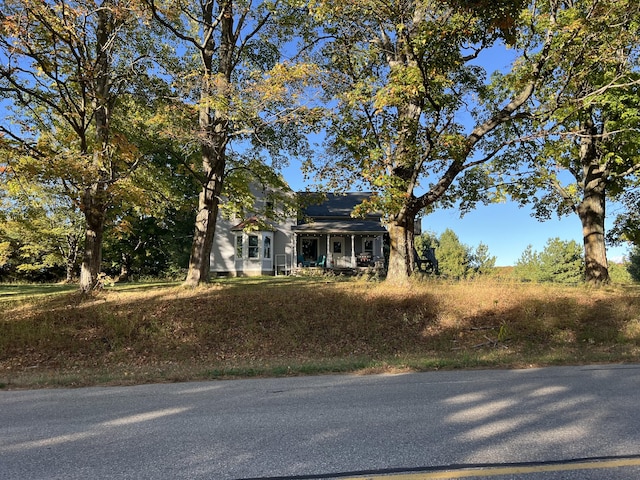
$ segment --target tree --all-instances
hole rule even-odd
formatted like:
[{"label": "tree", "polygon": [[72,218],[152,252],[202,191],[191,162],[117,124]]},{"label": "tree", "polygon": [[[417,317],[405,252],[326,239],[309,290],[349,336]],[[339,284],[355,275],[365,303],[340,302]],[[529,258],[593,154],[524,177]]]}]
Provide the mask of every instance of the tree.
[{"label": "tree", "polygon": [[67,197],[60,192],[37,185],[20,182],[5,171],[5,181],[6,195],[0,197],[3,214],[0,224],[0,243],[4,243],[5,259],[0,262],[7,270],[11,270],[17,277],[32,279],[43,279],[58,280],[62,278],[71,283],[76,275],[77,260],[84,228],[83,216],[73,206]]},{"label": "tree", "polygon": [[472,272],[472,268],[470,264],[471,254],[468,247],[461,243],[457,235],[450,229],[446,229],[440,236],[438,240],[438,245],[435,252],[440,273],[445,276],[457,279],[465,278]]},{"label": "tree", "polygon": [[609,270],[611,281],[618,284],[626,284],[633,283],[634,279],[631,275],[628,269],[630,264],[627,260],[622,263],[613,262],[609,264]]},{"label": "tree", "polygon": [[[198,186],[193,177],[185,170],[183,154],[178,145],[154,132],[147,146],[142,147],[149,158],[146,168],[134,171],[131,177],[132,194],[111,210],[109,227],[106,233],[104,258],[106,272],[118,281],[128,281],[131,275],[176,277],[185,270],[188,264],[192,236]],[[162,122],[158,125],[161,129],[166,126]]]},{"label": "tree", "polygon": [[470,265],[476,275],[484,275],[492,273],[494,270],[496,261],[496,257],[490,255],[488,246],[481,242],[476,248],[474,252],[471,254],[470,261]]},{"label": "tree", "polygon": [[549,239],[539,257],[540,261],[540,281],[546,281],[564,283],[578,283],[583,281],[584,277],[584,266],[583,251],[579,244],[574,240],[568,241],[563,241],[556,237],[556,238]]},{"label": "tree", "polygon": [[[370,0],[357,2],[345,1],[317,2],[315,14],[322,19],[328,40],[322,46],[327,72],[324,87],[328,100],[334,108],[327,127],[328,156],[325,163],[310,166],[327,179],[330,187],[358,182],[364,183],[377,194],[356,213],[376,208],[385,212],[390,238],[388,282],[404,282],[414,268],[414,222],[419,212],[431,209],[438,203],[453,205],[462,198],[476,195],[464,187],[454,188],[457,177],[463,172],[488,160],[494,152],[480,153],[481,141],[500,125],[511,122],[546,74],[545,67],[551,35],[542,25],[539,30],[543,42],[525,53],[532,60],[527,78],[512,86],[508,100],[493,105],[476,115],[472,128],[466,128],[461,119],[467,118],[471,105],[484,91],[484,71],[475,62],[481,52],[502,38],[510,38],[522,2],[447,2],[426,0],[411,2],[384,2]],[[466,7],[483,4],[478,10]]]},{"label": "tree", "polygon": [[415,242],[414,240],[415,248],[417,253],[420,258],[427,258],[427,250],[437,248],[438,244],[438,239],[435,233],[431,232],[422,232],[419,236],[415,237]]},{"label": "tree", "polygon": [[[187,96],[193,100],[197,119],[197,135],[195,139],[187,133],[184,137],[198,146],[201,165],[193,169],[201,186],[190,259],[185,285],[194,286],[209,279],[210,257],[218,212],[226,176],[239,168],[251,168],[247,163],[262,163],[259,152],[266,151],[277,161],[282,150],[305,153],[303,136],[306,117],[315,110],[303,106],[300,100],[308,76],[313,70],[306,64],[283,61],[281,53],[290,48],[294,29],[307,15],[295,7],[297,2],[236,0],[144,0],[154,18],[181,47],[198,59],[193,65],[187,62],[172,72]],[[230,157],[235,157],[235,163],[245,165],[229,168]],[[185,81],[196,78],[197,85]],[[239,151],[229,150],[235,144]]]},{"label": "tree", "polygon": [[437,240],[435,243],[435,253],[437,260],[439,273],[445,276],[458,279],[463,279],[478,275],[485,275],[491,273],[495,267],[496,257],[489,254],[488,246],[481,242],[474,250],[461,242],[458,237],[451,229],[446,229]]},{"label": "tree", "polygon": [[629,256],[629,263],[627,269],[633,280],[640,283],[640,246],[634,245],[631,250]]},{"label": "tree", "polygon": [[[149,55],[139,50],[150,46],[151,42],[144,42],[139,28],[142,13],[131,0],[1,0],[0,5],[0,55],[2,59],[0,70],[0,90],[10,102],[12,126],[7,121],[0,126],[5,145],[11,152],[7,158],[15,172],[41,183],[57,182],[84,215],[86,227],[80,277],[80,289],[87,292],[96,284],[101,267],[103,234],[108,210],[115,200],[122,182],[141,160],[135,147],[128,142],[126,133],[113,128],[117,115],[124,115],[119,99],[133,90],[139,83],[135,81],[146,73]],[[144,29],[145,39],[149,39],[152,31]]]},{"label": "tree", "polygon": [[[596,283],[607,282],[609,278],[605,240],[606,199],[617,199],[630,182],[637,182],[640,169],[640,134],[637,128],[640,118],[637,107],[640,100],[640,75],[638,61],[640,50],[640,4],[634,0],[576,0],[566,3],[565,9],[552,17],[555,38],[551,47],[553,71],[545,84],[532,95],[527,106],[528,115],[504,133],[515,142],[513,150],[496,162],[498,171],[506,172],[497,179],[506,193],[512,195],[522,203],[533,203],[537,218],[546,219],[554,212],[560,216],[575,212],[581,221],[586,265],[585,281]],[[524,82],[530,75],[531,63],[523,56],[512,73],[499,79],[499,89],[504,90],[506,81],[510,86],[522,76]],[[520,44],[536,42],[540,33],[533,29],[520,31]]]},{"label": "tree", "polygon": [[566,283],[577,283],[582,281],[584,277],[584,261],[582,255],[582,249],[576,241],[563,241],[556,237],[548,240],[543,251],[539,253],[533,250],[531,245],[528,246],[516,263],[514,270],[514,276],[523,280],[532,281]]},{"label": "tree", "polygon": [[541,267],[540,263],[539,254],[533,250],[533,245],[528,245],[525,250],[516,262],[513,273],[515,277],[525,281],[538,281],[540,276],[540,271]]},{"label": "tree", "polygon": [[623,211],[617,215],[613,226],[607,234],[607,238],[611,243],[618,244],[622,242],[626,242],[635,246],[640,246],[640,189],[637,188],[626,190],[621,199],[621,204]]}]

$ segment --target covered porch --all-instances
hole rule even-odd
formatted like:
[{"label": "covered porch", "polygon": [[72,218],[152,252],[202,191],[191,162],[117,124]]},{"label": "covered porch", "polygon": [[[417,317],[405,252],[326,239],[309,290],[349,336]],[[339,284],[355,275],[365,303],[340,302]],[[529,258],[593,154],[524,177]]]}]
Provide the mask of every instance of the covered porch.
[{"label": "covered porch", "polygon": [[341,270],[372,267],[382,267],[384,260],[383,249],[385,229],[380,223],[371,221],[318,221],[310,223],[293,226],[293,255],[296,260],[295,264],[297,268],[319,268],[335,270]]}]

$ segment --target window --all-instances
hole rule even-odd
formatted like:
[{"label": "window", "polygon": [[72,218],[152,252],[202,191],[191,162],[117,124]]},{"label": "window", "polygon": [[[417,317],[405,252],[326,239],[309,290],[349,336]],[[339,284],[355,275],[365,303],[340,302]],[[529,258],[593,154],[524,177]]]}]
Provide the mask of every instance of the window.
[{"label": "window", "polygon": [[334,241],[333,244],[333,253],[338,253],[336,254],[342,253],[342,241]]},{"label": "window", "polygon": [[248,257],[251,258],[259,258],[259,239],[257,235],[249,235],[248,238]]},{"label": "window", "polygon": [[238,259],[242,259],[243,257],[243,236],[241,235],[237,235],[236,238],[236,258]]},{"label": "window", "polygon": [[272,258],[271,257],[271,237],[267,236],[265,236],[263,240],[263,258],[268,259]]},{"label": "window", "polygon": [[366,237],[363,241],[363,250],[366,254],[367,253],[373,254],[373,239],[366,239]]}]

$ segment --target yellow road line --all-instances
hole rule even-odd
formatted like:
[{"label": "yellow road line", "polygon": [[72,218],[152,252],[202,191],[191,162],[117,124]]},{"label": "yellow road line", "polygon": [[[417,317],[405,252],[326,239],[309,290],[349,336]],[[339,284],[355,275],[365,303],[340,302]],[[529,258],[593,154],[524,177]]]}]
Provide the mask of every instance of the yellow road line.
[{"label": "yellow road line", "polygon": [[640,466],[640,459],[620,459],[618,460],[579,462],[573,463],[563,463],[529,466],[512,466],[468,469],[406,474],[396,474],[373,476],[356,477],[344,479],[345,480],[421,480],[444,479],[453,479],[469,477],[482,477],[547,472],[554,472],[580,470],[610,469],[612,468]]}]

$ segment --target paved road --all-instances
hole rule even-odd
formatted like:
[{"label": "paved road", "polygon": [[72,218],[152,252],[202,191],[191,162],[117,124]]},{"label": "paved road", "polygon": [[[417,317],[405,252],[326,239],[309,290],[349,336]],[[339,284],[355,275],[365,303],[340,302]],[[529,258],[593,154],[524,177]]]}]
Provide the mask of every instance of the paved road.
[{"label": "paved road", "polygon": [[[0,391],[0,479],[210,479],[225,480],[254,478],[379,478],[400,479],[455,478],[473,474],[476,478],[545,479],[592,478],[605,479],[640,478],[640,365],[570,367],[501,371],[438,372],[390,376],[332,376],[154,385],[131,387],[22,391]],[[579,459],[587,459],[566,470],[560,468]],[[469,467],[486,467],[470,472]]]}]

